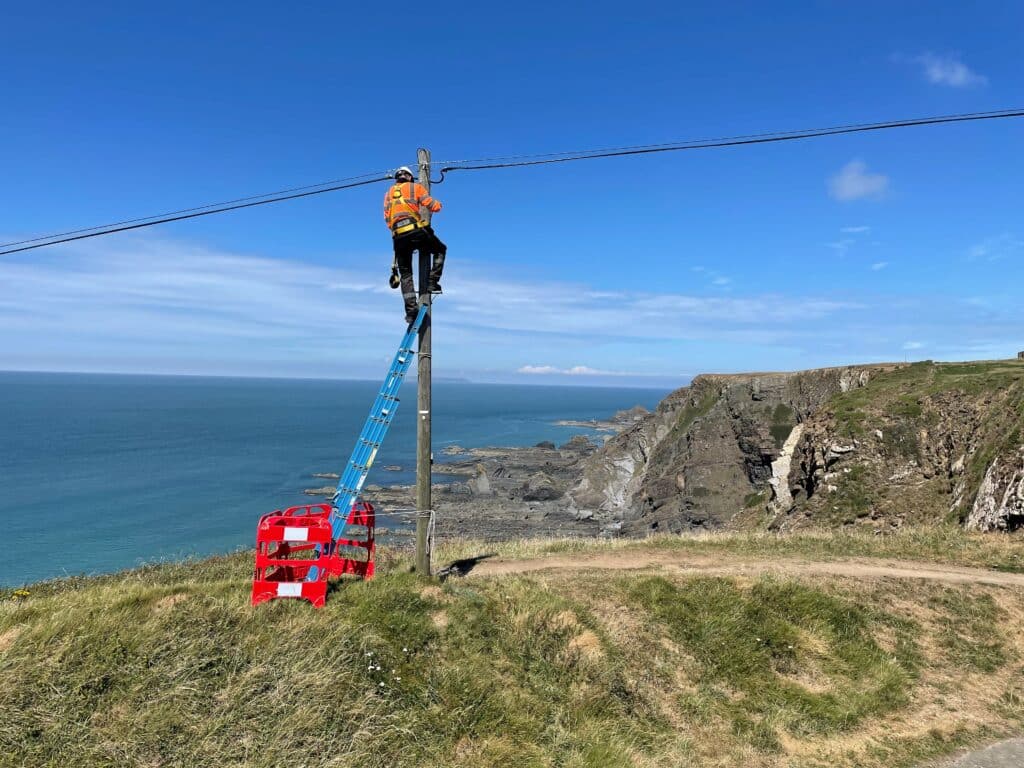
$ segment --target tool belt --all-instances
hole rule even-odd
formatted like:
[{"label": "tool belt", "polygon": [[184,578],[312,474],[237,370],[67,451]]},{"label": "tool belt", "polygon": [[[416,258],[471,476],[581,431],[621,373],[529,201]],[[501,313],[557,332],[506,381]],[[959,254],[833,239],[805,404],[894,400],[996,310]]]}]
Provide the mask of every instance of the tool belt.
[{"label": "tool belt", "polygon": [[425,222],[410,218],[400,218],[392,224],[392,228],[393,236],[403,235],[421,229],[426,229],[430,226]]}]

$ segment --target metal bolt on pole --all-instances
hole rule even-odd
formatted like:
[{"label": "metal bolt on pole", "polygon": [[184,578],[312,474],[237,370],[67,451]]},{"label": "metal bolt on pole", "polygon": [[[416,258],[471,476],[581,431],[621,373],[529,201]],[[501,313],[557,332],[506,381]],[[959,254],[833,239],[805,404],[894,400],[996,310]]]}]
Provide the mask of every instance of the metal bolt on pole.
[{"label": "metal bolt on pole", "polygon": [[[420,249],[419,254],[418,274],[419,284],[419,304],[427,306],[427,311],[419,332],[417,361],[418,365],[417,461],[416,470],[416,507],[419,512],[416,523],[416,551],[415,566],[418,573],[430,577],[429,519],[422,514],[433,509],[431,496],[432,462],[431,414],[432,392],[431,346],[432,316],[432,297],[429,287],[429,273],[432,265],[430,253]],[[429,149],[419,148],[417,152],[419,182],[430,192],[430,169],[431,155]],[[430,219],[430,210],[420,212],[429,225]]]}]

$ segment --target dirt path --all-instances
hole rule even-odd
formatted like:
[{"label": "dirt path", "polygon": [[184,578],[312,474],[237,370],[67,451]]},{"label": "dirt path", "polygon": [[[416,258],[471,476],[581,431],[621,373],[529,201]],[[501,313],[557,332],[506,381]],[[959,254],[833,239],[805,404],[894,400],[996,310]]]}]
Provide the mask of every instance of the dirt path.
[{"label": "dirt path", "polygon": [[622,570],[655,569],[705,575],[750,575],[774,574],[802,576],[827,575],[861,578],[885,578],[916,579],[954,584],[981,584],[1024,587],[1024,574],[911,561],[875,559],[861,559],[842,561],[812,561],[795,558],[769,558],[697,555],[684,552],[650,552],[621,551],[596,554],[559,555],[519,560],[494,559],[481,562],[472,569],[470,576],[489,576],[547,571]]}]

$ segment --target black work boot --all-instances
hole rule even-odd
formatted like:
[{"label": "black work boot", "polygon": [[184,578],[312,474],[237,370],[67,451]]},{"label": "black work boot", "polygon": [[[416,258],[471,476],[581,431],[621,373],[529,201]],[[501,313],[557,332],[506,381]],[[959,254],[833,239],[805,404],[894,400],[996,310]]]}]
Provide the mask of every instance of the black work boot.
[{"label": "black work boot", "polygon": [[429,272],[428,279],[428,290],[434,294],[439,294],[443,293],[440,285],[440,281],[444,267],[446,254],[446,249],[442,243],[442,247],[432,255],[432,266]]}]

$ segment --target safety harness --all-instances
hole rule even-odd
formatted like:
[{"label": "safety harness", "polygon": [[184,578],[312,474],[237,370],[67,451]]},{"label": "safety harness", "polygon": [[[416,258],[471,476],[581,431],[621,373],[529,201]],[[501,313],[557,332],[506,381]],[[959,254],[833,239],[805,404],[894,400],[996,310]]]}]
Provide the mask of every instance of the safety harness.
[{"label": "safety harness", "polygon": [[[415,198],[415,182],[406,182],[394,185],[389,201],[388,213],[390,217],[390,209],[393,204],[400,203],[414,210],[418,210],[419,205]],[[394,236],[402,235],[428,226],[418,215],[411,212],[401,216],[391,223],[391,229]],[[406,197],[403,190],[407,183],[413,199]]]}]

